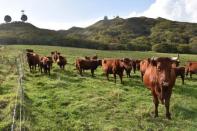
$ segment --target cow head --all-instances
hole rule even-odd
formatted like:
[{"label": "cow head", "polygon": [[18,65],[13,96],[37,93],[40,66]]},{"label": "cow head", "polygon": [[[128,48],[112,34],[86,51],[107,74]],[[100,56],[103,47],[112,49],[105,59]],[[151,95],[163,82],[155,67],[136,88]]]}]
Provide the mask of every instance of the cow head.
[{"label": "cow head", "polygon": [[102,66],[102,60],[100,59],[94,60],[94,59],[91,61],[96,61],[97,62],[97,66]]},{"label": "cow head", "polygon": [[132,61],[128,58],[123,58],[122,63],[123,61],[123,65],[125,69],[132,68],[133,61]]},{"label": "cow head", "polygon": [[171,66],[173,62],[172,61],[170,58],[166,57],[161,57],[159,58],[155,58],[151,59],[151,64],[156,67],[156,71],[158,78],[159,84],[164,87],[167,86],[169,86],[170,82],[169,84],[170,80],[171,70],[172,66]]},{"label": "cow head", "polygon": [[41,60],[42,63],[45,68],[49,69],[51,64],[51,63],[48,57],[43,57]]},{"label": "cow head", "polygon": [[51,55],[54,62],[57,62],[57,60],[60,55],[60,53],[56,51],[55,52],[51,52]]}]

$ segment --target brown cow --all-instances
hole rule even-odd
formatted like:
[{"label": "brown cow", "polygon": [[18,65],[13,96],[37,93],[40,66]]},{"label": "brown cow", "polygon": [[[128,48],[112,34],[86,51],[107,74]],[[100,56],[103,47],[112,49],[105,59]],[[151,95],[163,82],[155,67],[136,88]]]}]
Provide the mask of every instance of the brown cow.
[{"label": "brown cow", "polygon": [[140,64],[141,60],[137,59],[136,60],[132,60],[133,71],[135,75],[136,70],[140,70]]},{"label": "brown cow", "polygon": [[64,69],[66,64],[67,64],[67,62],[66,58],[60,55],[59,57],[58,55],[57,63],[61,69]]},{"label": "brown cow", "polygon": [[51,56],[50,56],[46,57],[49,59],[50,67],[52,70],[53,60]]},{"label": "brown cow", "polygon": [[164,104],[165,104],[166,110],[166,117],[169,119],[171,119],[171,115],[169,111],[170,103],[170,98],[172,93],[172,89],[175,83],[176,79],[176,77],[174,69],[172,69],[172,61],[170,58],[166,57],[162,57],[155,59],[151,59],[150,63],[144,74],[143,79],[144,83],[147,87],[147,88],[151,90],[153,97],[153,101],[155,105],[155,117],[158,117],[158,111],[159,99],[163,105]]},{"label": "brown cow", "polygon": [[173,67],[173,68],[175,71],[176,77],[180,76],[182,80],[182,84],[184,84],[185,74],[185,67]]},{"label": "brown cow", "polygon": [[144,74],[150,63],[150,58],[146,59],[145,59],[140,62],[140,69],[142,82],[143,82],[143,78]]},{"label": "brown cow", "polygon": [[131,77],[131,73],[133,62],[133,61],[128,58],[123,58],[123,62],[124,68],[126,72],[128,78],[129,77],[130,78]]},{"label": "brown cow", "polygon": [[43,73],[42,69],[44,69],[44,73],[47,74],[47,72],[50,76],[50,71],[51,67],[49,66],[51,66],[51,62],[49,58],[47,57],[41,57],[40,60],[40,69],[41,73]]},{"label": "brown cow", "polygon": [[[173,60],[171,57],[172,63],[172,67],[175,71],[176,77],[180,76],[182,80],[182,84],[184,84],[185,74],[185,67],[177,67],[180,65],[180,61],[177,59],[176,61],[175,57]],[[179,55],[178,54],[178,56],[179,56]],[[178,58],[178,57],[177,56],[177,58]]]},{"label": "brown cow", "polygon": [[124,65],[123,60],[117,59],[103,59],[102,62],[102,68],[105,73],[106,76],[109,81],[109,74],[113,74],[114,76],[115,84],[116,82],[116,74],[118,74],[120,78],[121,83],[123,83],[122,78],[123,77]]},{"label": "brown cow", "polygon": [[101,60],[87,60],[78,58],[77,60],[76,58],[76,64],[75,62],[76,68],[79,72],[81,76],[83,76],[82,71],[85,70],[91,70],[92,77],[94,77],[94,69],[95,71],[100,64],[101,66]]},{"label": "brown cow", "polygon": [[26,53],[28,65],[29,65],[30,72],[33,72],[31,71],[36,70],[37,65],[39,67],[40,62],[39,55],[35,53],[27,52],[29,53]]},{"label": "brown cow", "polygon": [[192,78],[192,74],[197,74],[197,62],[196,61],[194,62],[189,62],[187,63],[185,71],[186,71],[186,75],[187,77],[189,73],[190,77],[191,78]]},{"label": "brown cow", "polygon": [[60,53],[56,51],[52,52],[51,51],[51,56],[53,60],[54,63],[56,63],[58,58],[60,55]]}]

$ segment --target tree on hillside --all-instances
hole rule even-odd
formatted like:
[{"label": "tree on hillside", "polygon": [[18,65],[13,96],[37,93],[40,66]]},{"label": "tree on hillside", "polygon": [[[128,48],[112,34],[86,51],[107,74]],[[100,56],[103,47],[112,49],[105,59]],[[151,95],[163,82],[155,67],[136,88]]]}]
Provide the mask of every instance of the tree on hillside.
[{"label": "tree on hillside", "polygon": [[11,16],[7,15],[4,17],[4,21],[7,23],[11,22],[12,19]]},{"label": "tree on hillside", "polygon": [[27,21],[28,18],[27,15],[24,14],[24,10],[21,11],[22,13],[21,19],[23,23],[24,22]]}]

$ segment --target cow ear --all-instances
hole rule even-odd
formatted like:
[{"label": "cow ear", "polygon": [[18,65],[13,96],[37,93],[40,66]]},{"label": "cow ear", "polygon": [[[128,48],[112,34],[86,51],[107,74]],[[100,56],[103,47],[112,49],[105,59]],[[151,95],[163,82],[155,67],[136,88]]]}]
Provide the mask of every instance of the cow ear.
[{"label": "cow ear", "polygon": [[60,55],[59,51],[57,54]]},{"label": "cow ear", "polygon": [[54,53],[55,52],[51,52],[52,56]]}]

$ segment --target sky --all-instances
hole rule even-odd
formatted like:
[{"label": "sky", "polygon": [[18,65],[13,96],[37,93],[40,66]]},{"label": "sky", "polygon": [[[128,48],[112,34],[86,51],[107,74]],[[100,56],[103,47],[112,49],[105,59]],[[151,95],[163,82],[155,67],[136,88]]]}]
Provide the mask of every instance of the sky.
[{"label": "sky", "polygon": [[172,20],[188,22],[193,22],[197,23],[197,0],[0,0],[0,23],[4,23],[4,16],[9,14],[12,18],[12,21],[20,21],[21,14],[21,10],[25,10],[25,13],[28,17],[28,22],[29,22],[38,27],[43,28],[58,30],[64,29],[68,29],[74,26],[81,27],[86,27],[102,19],[106,16],[110,19],[114,18],[115,16],[119,16],[123,18],[137,17],[144,16],[154,18],[161,17],[166,18]]}]

